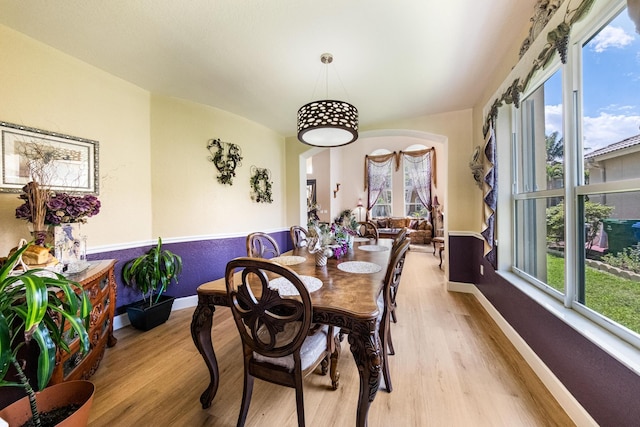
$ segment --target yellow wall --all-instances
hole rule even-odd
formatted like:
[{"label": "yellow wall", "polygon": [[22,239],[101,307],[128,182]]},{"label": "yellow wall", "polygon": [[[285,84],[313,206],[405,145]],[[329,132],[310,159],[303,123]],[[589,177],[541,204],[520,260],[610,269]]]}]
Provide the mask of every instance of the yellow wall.
[{"label": "yellow wall", "polygon": [[[54,132],[95,140],[99,141],[100,187],[101,213],[89,220],[82,230],[89,236],[88,245],[110,245],[150,238],[151,229],[151,197],[149,115],[149,93],[135,86],[0,25],[0,120]],[[27,222],[15,219],[15,208],[21,204],[15,193],[10,194],[2,193],[0,197],[0,256],[4,255],[23,237],[28,237]]]},{"label": "yellow wall", "polygon": [[[5,27],[0,26],[0,120],[55,132],[99,141],[100,194],[101,212],[83,226],[90,252],[146,243],[160,236],[168,238],[239,234],[251,231],[280,229],[285,226],[285,170],[284,139],[275,132],[235,115],[203,105],[155,95]],[[207,141],[213,138],[240,144],[244,158],[232,186],[223,186],[216,181],[217,171],[208,159]],[[29,237],[27,222],[15,219],[15,210],[21,203],[16,193],[0,193],[0,256],[5,255],[22,237]],[[253,165],[271,170],[274,204],[257,204],[250,199],[249,172]]]},{"label": "yellow wall", "polygon": [[[214,108],[178,99],[158,96],[153,96],[151,109],[153,229],[154,236],[181,237],[271,230],[285,226],[285,195],[284,140],[279,134],[236,115]],[[241,146],[243,159],[231,186],[217,183],[218,170],[208,158],[211,154],[206,146],[209,139],[218,139]],[[253,166],[271,170],[273,203],[255,203],[250,198],[250,173]]]}]

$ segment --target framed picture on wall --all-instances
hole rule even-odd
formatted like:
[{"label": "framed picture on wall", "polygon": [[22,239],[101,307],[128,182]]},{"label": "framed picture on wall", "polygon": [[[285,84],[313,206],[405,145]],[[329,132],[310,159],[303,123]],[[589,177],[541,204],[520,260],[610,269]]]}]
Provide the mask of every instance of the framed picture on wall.
[{"label": "framed picture on wall", "polygon": [[23,186],[34,179],[47,182],[38,182],[53,190],[64,191],[78,193],[89,193],[98,194],[99,189],[98,170],[98,142],[82,138],[37,129],[5,122],[0,122],[0,142],[2,150],[0,162],[0,192],[20,192]]},{"label": "framed picture on wall", "polygon": [[308,179],[307,182],[307,206],[311,206],[315,204],[316,204],[317,199],[316,198],[316,180],[314,179]]}]

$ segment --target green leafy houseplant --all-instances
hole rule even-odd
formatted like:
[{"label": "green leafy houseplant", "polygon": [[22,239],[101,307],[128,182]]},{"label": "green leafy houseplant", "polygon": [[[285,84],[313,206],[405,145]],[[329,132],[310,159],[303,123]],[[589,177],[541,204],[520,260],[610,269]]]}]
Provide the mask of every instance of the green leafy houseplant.
[{"label": "green leafy houseplant", "polygon": [[[36,395],[25,373],[26,361],[20,358],[19,350],[33,341],[37,343],[40,351],[37,364],[37,389],[42,390],[46,387],[54,371],[57,348],[70,351],[64,337],[65,328],[68,323],[78,337],[82,352],[88,352],[90,345],[88,333],[91,302],[81,285],[58,274],[40,269],[29,270],[17,275],[11,274],[23,253],[29,245],[25,245],[8,258],[0,269],[0,386],[22,386],[29,398],[34,425],[40,425],[40,417],[36,404]],[[17,373],[18,382],[6,377],[11,365]]]},{"label": "green leafy houseplant", "polygon": [[148,306],[152,306],[158,303],[162,294],[165,292],[169,284],[173,281],[178,284],[177,276],[182,272],[182,260],[180,256],[175,254],[168,250],[162,248],[162,243],[161,238],[158,238],[158,245],[152,248],[145,254],[129,261],[123,266],[123,278],[125,285],[136,288],[140,291],[145,302],[149,297]]}]

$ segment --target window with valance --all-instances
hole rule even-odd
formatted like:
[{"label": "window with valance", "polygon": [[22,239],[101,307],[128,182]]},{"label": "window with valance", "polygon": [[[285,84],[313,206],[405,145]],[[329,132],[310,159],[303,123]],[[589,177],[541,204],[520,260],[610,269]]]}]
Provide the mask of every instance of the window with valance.
[{"label": "window with valance", "polygon": [[396,213],[396,216],[409,215],[422,212],[426,217],[432,208],[432,185],[435,185],[434,169],[435,161],[435,151],[432,147],[418,150],[410,150],[365,156],[365,187],[368,199],[367,207],[371,212],[371,217],[392,216],[391,208],[392,204],[391,178],[393,171],[398,171],[401,164],[403,165],[404,185],[404,201],[405,211],[401,214]]}]

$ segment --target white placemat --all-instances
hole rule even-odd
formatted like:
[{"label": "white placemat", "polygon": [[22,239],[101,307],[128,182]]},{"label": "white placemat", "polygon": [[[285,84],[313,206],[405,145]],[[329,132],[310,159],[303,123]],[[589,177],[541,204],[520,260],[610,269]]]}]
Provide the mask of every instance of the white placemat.
[{"label": "white placemat", "polygon": [[[274,279],[269,282],[269,288],[273,290],[277,290],[281,296],[290,296],[299,295],[299,293],[292,283],[287,279],[283,277],[279,277]],[[315,277],[301,275],[303,276],[299,276],[309,292],[313,292],[321,288],[323,284],[321,280]]]},{"label": "white placemat", "polygon": [[357,248],[366,251],[376,252],[389,250],[389,248],[385,246],[375,245],[361,245]]},{"label": "white placemat", "polygon": [[271,258],[270,261],[278,263],[278,264],[287,266],[294,265],[302,263],[306,260],[306,258],[302,256],[279,256],[277,257]]},{"label": "white placemat", "polygon": [[354,242],[367,242],[371,239],[370,238],[362,237],[354,237]]},{"label": "white placemat", "polygon": [[379,265],[374,263],[361,261],[349,261],[338,264],[337,268],[345,272],[354,273],[364,274],[375,273],[381,271],[382,267]]}]

